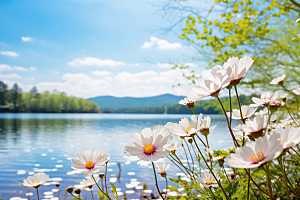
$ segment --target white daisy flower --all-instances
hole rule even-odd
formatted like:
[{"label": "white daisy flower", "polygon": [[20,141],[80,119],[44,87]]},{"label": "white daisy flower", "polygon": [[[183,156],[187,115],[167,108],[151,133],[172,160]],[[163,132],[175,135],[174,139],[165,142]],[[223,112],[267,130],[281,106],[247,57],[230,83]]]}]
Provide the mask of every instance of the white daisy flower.
[{"label": "white daisy flower", "polygon": [[199,120],[202,120],[202,114],[200,114],[198,118],[198,120],[197,119],[195,115],[192,115],[190,121],[186,118],[180,119],[182,120],[178,123],[180,124],[169,122],[164,126],[174,135],[180,137],[189,137],[197,133],[198,123]]},{"label": "white daisy flower", "polygon": [[215,76],[213,80],[208,79],[201,81],[199,85],[189,90],[187,94],[188,98],[191,98],[195,100],[198,100],[207,96],[217,96],[220,90],[225,87],[228,86],[229,82],[229,79],[227,75],[220,77],[223,75],[219,74],[216,74],[220,76]]},{"label": "white daisy flower", "polygon": [[[202,120],[201,118],[201,122],[200,126],[197,127],[197,132],[200,131],[202,135],[207,135],[214,130],[214,128],[218,125],[215,125],[211,127],[210,128],[211,120],[211,119],[208,115],[206,118],[205,116]],[[198,123],[199,125],[199,120]]]},{"label": "white daisy flower", "polygon": [[190,109],[193,109],[194,107],[194,100],[190,98],[185,98],[182,100],[180,100],[178,104],[185,105]]},{"label": "white daisy flower", "polygon": [[270,135],[274,134],[278,134],[279,136],[279,140],[284,149],[287,149],[293,147],[298,144],[300,143],[300,128],[286,128],[288,129],[281,128],[277,128],[279,129],[272,130]]},{"label": "white daisy flower", "polygon": [[279,136],[278,134],[274,134],[271,136],[267,134],[263,137],[259,137],[256,141],[246,145],[246,146],[241,147],[237,148],[235,153],[233,153],[226,157],[225,161],[226,165],[227,165],[232,168],[255,168],[276,158],[281,154],[283,150],[283,146],[281,144],[279,140]]},{"label": "white daisy flower", "polygon": [[265,109],[259,111],[259,112],[254,113],[254,115],[268,115],[270,113],[267,107],[263,108]]},{"label": "white daisy flower", "polygon": [[171,152],[168,150],[164,149],[164,147],[167,143],[168,141],[172,139],[172,137],[168,129],[163,126],[158,125],[153,127],[153,132],[150,128],[146,128],[142,130],[141,134],[136,133],[132,134],[131,139],[133,141],[134,145],[126,145],[124,151],[125,156],[129,158],[136,159],[140,160],[142,162],[138,162],[139,165],[143,165],[147,164],[151,161],[155,161],[153,162],[159,161],[169,154]]},{"label": "white daisy flower", "polygon": [[90,150],[85,150],[83,154],[82,153],[78,153],[76,156],[76,158],[72,158],[72,160],[71,160],[73,164],[71,167],[76,170],[83,172],[84,175],[90,175],[94,173],[96,173],[100,170],[104,168],[104,166],[110,159],[110,155],[108,154],[103,154],[101,150],[99,149],[95,150],[94,153],[89,149]]},{"label": "white daisy flower", "polygon": [[265,117],[260,115],[258,115],[252,120],[254,121],[250,120],[246,121],[245,124],[242,125],[243,130],[248,137],[251,138],[256,138],[260,136],[262,136],[264,129],[265,131],[266,122]]},{"label": "white daisy flower", "polygon": [[288,95],[286,92],[285,94],[280,96],[280,98],[284,101],[285,101]]},{"label": "white daisy flower", "polygon": [[[95,183],[96,182],[92,179],[84,179],[79,183],[81,184],[77,187],[81,189],[87,188],[92,189],[92,188]],[[99,180],[99,176],[96,176],[95,179],[97,183]]]},{"label": "white daisy flower", "polygon": [[170,166],[170,164],[166,164],[165,163],[161,164],[156,164],[155,167],[158,171],[161,176],[164,177],[166,176],[166,171],[169,170]]},{"label": "white daisy flower", "polygon": [[37,188],[41,185],[44,184],[48,179],[49,181],[49,175],[48,175],[44,173],[37,173],[32,176],[28,176],[26,180],[25,178],[23,181],[23,186],[28,187],[32,187]]},{"label": "white daisy flower", "polygon": [[250,104],[251,107],[255,107],[264,106],[268,105],[271,100],[276,100],[278,97],[279,96],[278,91],[276,91],[273,96],[272,99],[270,93],[270,92],[263,93],[262,92],[261,97],[260,99],[255,97],[252,98],[252,101],[256,104]]},{"label": "white daisy flower", "polygon": [[299,88],[292,90],[296,95],[300,95],[300,86]]},{"label": "white daisy flower", "polygon": [[165,144],[163,148],[171,152],[174,152],[179,149],[182,145],[183,141],[181,139],[181,142],[175,141],[177,140],[171,139],[173,140],[168,140],[167,144],[166,145]]},{"label": "white daisy flower", "polygon": [[[204,169],[206,170],[202,170],[201,173],[200,177],[195,178],[197,179],[197,180],[202,186],[207,187],[218,187],[218,185],[217,181],[214,177],[209,171],[210,170]],[[217,178],[219,178],[216,174],[217,173],[213,173],[215,174]]]},{"label": "white daisy flower", "polygon": [[274,84],[275,85],[283,83],[283,82],[286,77],[285,73],[284,75],[283,73],[282,75],[278,77],[273,79],[270,83],[270,84]]},{"label": "white daisy flower", "polygon": [[241,120],[242,120],[242,118],[245,120],[252,116],[256,110],[258,108],[254,108],[249,106],[243,105],[242,107],[241,105],[242,116],[241,118],[240,111],[239,109],[233,109],[232,112],[232,119]]},{"label": "white daisy flower", "polygon": [[250,68],[254,61],[250,56],[244,56],[244,57],[240,59],[237,57],[232,57],[228,59],[226,63],[224,63],[223,68],[225,69],[226,73],[227,76],[230,77],[230,83],[232,84],[239,83],[240,80],[245,76],[247,72]]}]

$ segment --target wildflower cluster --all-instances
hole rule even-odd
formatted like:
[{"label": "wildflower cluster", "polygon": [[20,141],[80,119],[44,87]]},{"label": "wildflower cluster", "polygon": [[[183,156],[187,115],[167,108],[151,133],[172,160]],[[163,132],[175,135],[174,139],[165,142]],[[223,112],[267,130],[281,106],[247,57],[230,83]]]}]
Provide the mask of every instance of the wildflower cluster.
[{"label": "wildflower cluster", "polygon": [[[238,86],[254,62],[251,57],[247,56],[242,58],[232,57],[222,66],[218,64],[210,70],[209,77],[186,93],[188,97],[178,103],[186,106],[194,112],[190,119],[184,117],[177,123],[169,122],[165,124],[143,129],[140,133],[132,133],[131,138],[133,144],[125,146],[124,151],[125,157],[131,161],[137,161],[138,165],[152,165],[157,192],[162,199],[174,199],[179,198],[188,199],[268,199],[273,199],[283,196],[287,199],[300,198],[299,173],[300,169],[299,162],[300,157],[299,153],[300,133],[299,121],[289,112],[287,102],[287,94],[283,95],[280,101],[278,90],[272,95],[268,92],[261,94],[260,98],[252,97],[253,104],[242,106],[238,94]],[[78,153],[76,157],[71,160],[73,169],[81,172],[85,175],[91,175],[92,179],[82,180],[79,188],[69,187],[65,190],[75,198],[80,199],[81,190],[87,188],[91,189],[95,183],[102,194],[109,199],[113,198],[107,189],[106,178],[106,172],[95,177],[96,173],[107,166],[111,157],[98,149],[94,151],[86,150],[82,153]],[[216,98],[222,108],[228,127],[228,131],[235,148],[220,150],[211,150],[208,137],[216,127],[211,125],[211,118],[200,113],[197,117],[194,111],[195,101],[210,96]],[[177,187],[167,185],[167,172],[172,165],[166,163],[158,164],[167,159],[182,171],[185,178],[169,179],[183,187],[183,194]],[[229,99],[234,88],[239,106],[234,110],[230,104],[230,109],[227,113],[219,96],[220,90],[229,90]],[[23,186],[36,188],[38,193],[38,187],[50,178],[45,174],[37,174],[24,180]],[[159,188],[156,170],[166,181],[166,192]],[[284,86],[285,74],[272,80],[270,84]],[[280,110],[287,109],[290,118],[281,120],[276,114]],[[177,154],[182,148],[186,153],[188,164],[184,164]],[[291,94],[300,95],[300,88],[291,90],[285,89]],[[99,177],[105,180],[105,188],[98,185]],[[111,182],[113,197],[119,199],[118,195]],[[241,124],[232,128],[232,120],[239,120]]]}]

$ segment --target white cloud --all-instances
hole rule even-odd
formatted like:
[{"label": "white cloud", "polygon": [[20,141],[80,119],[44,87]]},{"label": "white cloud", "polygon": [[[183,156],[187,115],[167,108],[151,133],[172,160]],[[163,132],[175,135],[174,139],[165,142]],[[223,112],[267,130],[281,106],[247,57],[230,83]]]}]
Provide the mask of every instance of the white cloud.
[{"label": "white cloud", "polygon": [[36,85],[39,91],[52,91],[56,89],[61,92],[65,92],[69,95],[86,98],[95,96],[100,95],[102,91],[106,91],[104,92],[110,91],[107,89],[110,84],[106,81],[101,79],[94,79],[89,76],[85,74],[79,73],[75,74],[67,73],[62,76],[62,78],[66,81],[64,82],[43,82],[39,83]]},{"label": "white cloud", "polygon": [[93,71],[92,74],[96,76],[110,76],[111,74],[111,72],[107,71],[100,71],[96,70],[98,71]]},{"label": "white cloud", "polygon": [[10,51],[1,51],[0,54],[12,57],[18,57],[18,54],[16,52]]},{"label": "white cloud", "polygon": [[55,74],[59,74],[59,71],[54,70],[50,70],[51,73]]},{"label": "white cloud", "polygon": [[174,66],[173,64],[167,63],[157,63],[156,65],[161,68],[170,68]]},{"label": "white cloud", "polygon": [[13,73],[14,74],[0,74],[0,78],[3,79],[21,79],[21,76],[17,74]]},{"label": "white cloud", "polygon": [[87,57],[83,59],[76,59],[70,62],[68,62],[68,65],[75,66],[103,66],[114,67],[116,66],[125,65],[125,63],[120,61],[116,61],[108,59],[100,60],[102,59],[91,57]]},{"label": "white cloud", "polygon": [[30,37],[26,37],[22,36],[21,39],[22,41],[27,42],[32,41],[34,39]]},{"label": "white cloud", "polygon": [[0,71],[2,71],[6,70],[11,71],[12,69],[13,68],[9,65],[5,64],[0,64]]},{"label": "white cloud", "polygon": [[142,46],[142,48],[146,49],[150,49],[153,45],[157,45],[158,50],[159,49],[164,49],[162,50],[169,49],[179,49],[183,48],[183,47],[180,42],[173,43],[169,43],[168,41],[163,39],[159,39],[153,36],[150,37],[150,42],[145,42]]},{"label": "white cloud", "polygon": [[37,69],[34,67],[25,68],[20,66],[15,66],[14,69],[18,71],[33,71]]},{"label": "white cloud", "polygon": [[139,63],[135,63],[134,66],[135,67],[140,67],[140,64]]}]

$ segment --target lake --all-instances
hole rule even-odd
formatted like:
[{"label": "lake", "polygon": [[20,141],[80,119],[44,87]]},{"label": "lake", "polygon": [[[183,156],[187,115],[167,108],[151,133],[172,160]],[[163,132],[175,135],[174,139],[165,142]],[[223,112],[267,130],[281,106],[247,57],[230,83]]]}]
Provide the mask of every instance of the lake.
[{"label": "lake", "polygon": [[[76,153],[82,153],[86,149],[100,149],[105,153],[109,153],[111,158],[108,173],[108,177],[117,187],[120,193],[120,198],[125,192],[128,199],[138,199],[141,194],[141,190],[132,189],[128,183],[140,184],[147,183],[149,194],[151,189],[156,196],[157,193],[155,188],[152,168],[139,166],[134,162],[128,162],[123,156],[124,145],[133,144],[130,139],[131,134],[135,132],[139,133],[146,127],[152,128],[156,125],[164,125],[168,122],[178,123],[182,117],[189,117],[192,115],[120,114],[27,114],[11,114],[0,114],[0,197],[4,200],[11,199],[15,200],[20,199],[27,199],[27,189],[14,181],[22,182],[26,177],[35,173],[42,172],[47,173],[51,179],[46,186],[42,186],[39,188],[41,199],[57,200],[57,191],[55,185],[56,182],[60,182],[61,196],[65,196],[65,187],[77,184],[86,177],[82,174],[74,173],[71,167],[72,164],[70,159],[76,157]],[[221,149],[233,146],[224,115],[209,115],[212,119],[212,125],[218,124],[214,131],[208,136],[210,143],[212,149]],[[168,171],[168,177],[177,177],[176,173],[180,172],[175,166],[171,165],[170,173]],[[117,163],[121,163],[121,177],[120,181],[116,181],[119,171]],[[34,188],[29,191],[34,194],[30,199],[36,199],[36,192]],[[161,188],[165,187],[164,179],[159,178]],[[177,152],[181,158],[185,160],[184,151]],[[90,199],[90,193],[84,191],[83,195]],[[233,127],[240,123],[233,120]],[[94,190],[98,191],[95,186]]]}]

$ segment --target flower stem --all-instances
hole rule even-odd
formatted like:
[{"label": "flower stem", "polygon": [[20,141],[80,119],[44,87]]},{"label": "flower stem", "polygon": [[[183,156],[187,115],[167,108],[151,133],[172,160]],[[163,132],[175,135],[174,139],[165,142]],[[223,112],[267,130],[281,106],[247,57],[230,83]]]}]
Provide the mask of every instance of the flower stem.
[{"label": "flower stem", "polygon": [[250,178],[248,176],[248,181],[247,194],[247,200],[249,200],[250,188]]},{"label": "flower stem", "polygon": [[295,149],[291,148],[289,149],[292,149],[300,158],[300,155]]},{"label": "flower stem", "polygon": [[232,137],[233,141],[235,145],[236,146],[240,146],[235,137],[232,131],[231,126],[228,119],[225,109],[219,97],[217,95],[216,99],[217,98],[221,106],[225,116],[228,126],[228,128]]},{"label": "flower stem", "polygon": [[239,106],[240,113],[243,124],[245,124],[245,119],[243,119],[242,110],[241,109],[241,105],[238,93],[237,88],[237,86],[234,86],[237,98]]},{"label": "flower stem", "polygon": [[107,183],[106,179],[107,181],[107,163],[109,162],[106,162],[105,177],[104,175],[105,181],[106,194],[108,194]]},{"label": "flower stem", "polygon": [[194,136],[193,138],[194,140],[197,148],[200,154],[206,165],[210,171],[217,182],[219,186],[222,190],[222,191],[224,194],[226,198],[226,199],[230,199],[226,193],[224,189],[219,181],[215,175],[213,171],[208,164],[205,159],[201,151],[196,142]]},{"label": "flower stem", "polygon": [[158,192],[161,198],[164,199],[159,189],[157,180],[156,173],[153,161],[151,161],[152,165],[155,178],[155,180],[156,184],[155,184]]},{"label": "flower stem", "polygon": [[277,160],[279,160],[279,162],[283,176],[285,188],[287,196],[287,199],[290,200],[290,195],[288,187],[288,183],[286,175],[284,168],[282,157],[281,157]]},{"label": "flower stem", "polygon": [[109,198],[109,200],[113,200],[109,197],[109,195],[104,192],[100,187],[96,181],[92,173],[92,177],[97,186],[98,186],[99,190]]},{"label": "flower stem", "polygon": [[229,90],[228,88],[229,94],[230,108],[230,125],[231,127],[232,117],[232,105],[231,92],[231,86]]},{"label": "flower stem", "polygon": [[176,162],[172,160],[173,158],[175,160],[172,156],[172,158],[171,160],[171,158],[167,156],[168,159],[175,165],[188,177],[188,175],[175,163]]},{"label": "flower stem", "polygon": [[166,182],[166,188],[165,199],[167,199],[167,192],[168,188],[167,175],[165,176]]},{"label": "flower stem", "polygon": [[297,126],[298,128],[299,126],[294,119],[291,114],[288,108],[287,104],[285,104],[285,106],[290,116],[294,122]]},{"label": "flower stem", "polygon": [[194,162],[193,157],[191,153],[190,149],[187,142],[185,141],[187,140],[184,140],[188,149],[192,162],[192,168],[194,172]]},{"label": "flower stem", "polygon": [[272,190],[271,181],[269,168],[269,164],[268,163],[265,167],[265,169],[267,176],[267,183],[269,191],[270,197],[272,199],[273,199]]},{"label": "flower stem", "polygon": [[187,154],[185,148],[183,144],[182,146],[184,150],[184,151],[187,161],[190,171],[191,169],[191,168]]},{"label": "flower stem", "polygon": [[195,114],[194,109],[193,107],[192,111],[195,116]]},{"label": "flower stem", "polygon": [[94,200],[93,193],[91,189],[91,192],[92,200]]},{"label": "flower stem", "polygon": [[261,188],[259,186],[253,179],[247,169],[244,170],[247,172],[247,173],[252,182],[253,182],[258,189],[268,196],[271,197],[270,195]]},{"label": "flower stem", "polygon": [[213,198],[213,199],[217,200],[211,189],[211,187],[209,187],[208,190],[209,192]]},{"label": "flower stem", "polygon": [[71,193],[70,193],[73,197],[80,200],[80,197],[77,197]]},{"label": "flower stem", "polygon": [[37,199],[39,200],[39,199],[38,186],[37,188],[36,186],[37,195]]},{"label": "flower stem", "polygon": [[205,147],[207,147],[205,143],[203,141],[198,135],[197,133],[196,135],[198,138],[202,143]]}]

